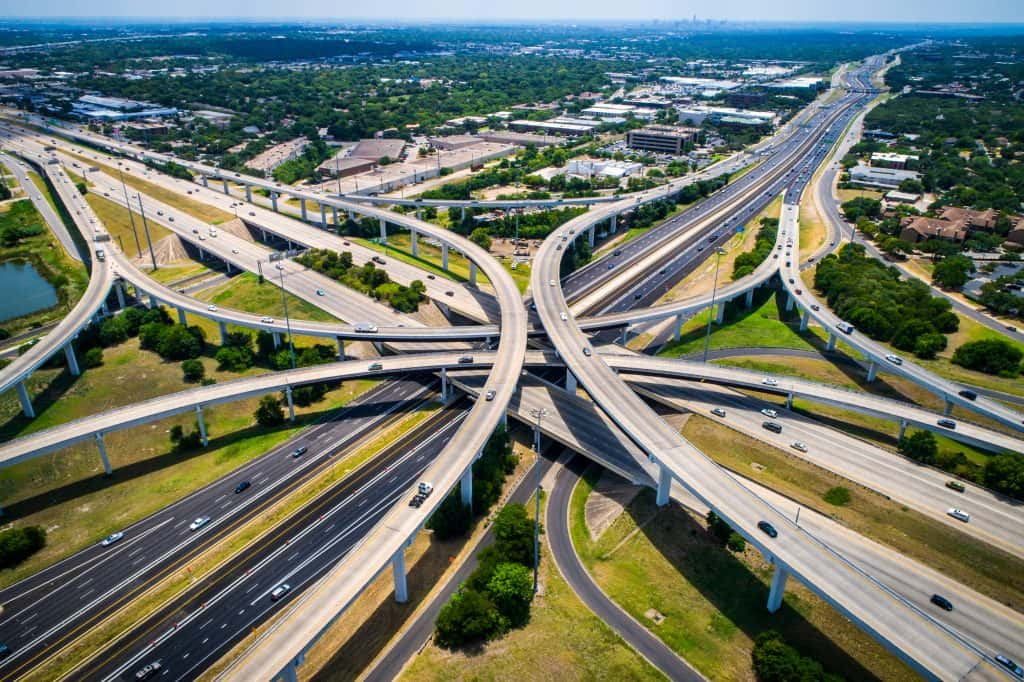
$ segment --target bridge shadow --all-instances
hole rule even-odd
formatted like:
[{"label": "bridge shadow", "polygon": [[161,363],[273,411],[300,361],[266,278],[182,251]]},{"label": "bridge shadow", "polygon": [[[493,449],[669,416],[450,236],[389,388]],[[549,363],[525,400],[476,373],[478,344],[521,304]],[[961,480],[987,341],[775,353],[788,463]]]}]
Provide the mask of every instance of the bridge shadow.
[{"label": "bridge shadow", "polygon": [[[205,453],[212,449],[224,448],[252,437],[265,435],[297,426],[310,426],[320,423],[328,423],[337,419],[366,418],[394,408],[395,414],[414,409],[415,405],[396,400],[373,402],[355,405],[345,408],[331,408],[297,415],[295,424],[286,423],[280,427],[270,428],[254,425],[225,434],[211,437],[207,448],[191,448],[183,450],[173,450],[169,442],[166,451],[148,458],[115,467],[110,477],[101,472],[85,477],[17,501],[3,504],[3,513],[5,522],[29,516],[57,504],[68,502],[185,462]],[[267,451],[280,450],[284,452],[290,449],[289,440]],[[47,457],[59,456],[58,452]]]},{"label": "bridge shadow", "polygon": [[[721,638],[728,638],[733,626],[752,639],[768,629],[777,630],[802,654],[820,661],[828,670],[850,680],[878,680],[877,676],[849,654],[831,637],[805,618],[802,612],[809,608],[804,597],[789,590],[780,610],[773,614],[767,611],[766,604],[769,590],[765,580],[770,580],[770,568],[766,563],[763,569],[751,569],[730,552],[686,511],[675,502],[660,510],[656,507],[654,491],[646,487],[625,510],[640,530],[676,572],[680,579],[690,583],[726,620],[712,623],[711,627]],[[746,552],[757,552],[749,547]]]}]

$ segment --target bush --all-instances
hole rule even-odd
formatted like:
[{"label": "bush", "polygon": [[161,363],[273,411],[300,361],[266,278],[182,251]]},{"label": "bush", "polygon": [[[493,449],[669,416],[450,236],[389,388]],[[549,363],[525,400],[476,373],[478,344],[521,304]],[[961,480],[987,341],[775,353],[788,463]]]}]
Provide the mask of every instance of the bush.
[{"label": "bush", "polygon": [[196,359],[189,359],[181,362],[181,367],[183,374],[183,380],[188,383],[200,383],[205,377],[205,367],[201,361]]},{"label": "bush", "polygon": [[957,364],[970,369],[990,374],[995,374],[1011,377],[1017,376],[1021,369],[1021,360],[1024,355],[1019,348],[1008,342],[1001,339],[984,339],[963,344],[954,353],[952,361]]},{"label": "bush", "polygon": [[730,525],[722,519],[713,511],[709,510],[706,517],[708,525],[708,530],[721,542],[727,542],[733,531]]},{"label": "bush", "polygon": [[87,369],[101,366],[103,363],[103,350],[98,347],[93,347],[86,351],[83,356],[82,363],[82,367]]},{"label": "bush", "polygon": [[280,402],[274,395],[268,395],[262,397],[255,413],[255,417],[259,425],[266,427],[276,427],[283,424],[285,420],[284,412]]},{"label": "bush", "polygon": [[797,650],[787,644],[781,634],[773,630],[767,630],[756,637],[752,655],[753,667],[759,682],[791,682],[795,680],[802,682],[841,682],[842,678],[836,675],[825,672],[820,663],[812,659],[801,656]]},{"label": "bush", "polygon": [[463,588],[456,592],[440,611],[436,620],[436,631],[435,640],[439,646],[450,649],[476,642],[482,642],[506,631],[508,627],[507,622],[494,604],[478,591]]},{"label": "bush", "polygon": [[823,496],[824,501],[835,506],[845,506],[851,501],[851,492],[845,487],[837,486],[828,490]]},{"label": "bush", "polygon": [[225,371],[242,372],[255,364],[256,357],[251,348],[226,345],[224,345],[215,353],[215,358],[218,363],[218,370]]},{"label": "bush", "polygon": [[985,485],[999,492],[1024,500],[1024,454],[1011,452],[1006,452],[991,457],[986,464],[983,478]]},{"label": "bush", "polygon": [[737,553],[745,551],[745,540],[742,536],[735,532],[731,532],[727,538],[726,545],[729,550]]},{"label": "bush", "polygon": [[901,438],[898,444],[898,448],[899,452],[908,457],[925,464],[933,464],[938,453],[938,446],[934,435],[929,431],[920,430],[912,433]]},{"label": "bush", "polygon": [[0,569],[12,568],[45,546],[46,534],[45,530],[39,526],[29,526],[22,528],[13,528],[0,532]]},{"label": "bush", "polygon": [[494,569],[487,583],[486,591],[492,602],[507,621],[510,627],[521,627],[529,621],[530,607],[533,596],[532,573],[526,566],[515,563],[504,562],[497,565]]}]

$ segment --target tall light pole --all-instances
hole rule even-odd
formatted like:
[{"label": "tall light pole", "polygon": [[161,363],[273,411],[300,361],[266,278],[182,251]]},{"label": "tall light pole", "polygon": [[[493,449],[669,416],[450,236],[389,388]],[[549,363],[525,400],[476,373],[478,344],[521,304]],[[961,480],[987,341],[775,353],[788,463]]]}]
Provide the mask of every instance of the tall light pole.
[{"label": "tall light pole", "polygon": [[149,253],[150,253],[153,269],[155,272],[158,268],[150,235],[148,229],[148,224],[145,216],[141,193],[136,194],[138,198],[140,207],[140,213],[148,246]]},{"label": "tall light pole", "polygon": [[292,333],[290,327],[290,321],[287,304],[287,299],[283,279],[283,268],[278,270],[279,274],[280,283],[284,313],[289,346],[291,365],[292,370],[296,368],[296,361],[293,342]]},{"label": "tall light pole", "polygon": [[715,313],[715,308],[717,289],[717,282],[721,256],[726,253],[725,249],[719,247],[716,252],[716,263],[713,284],[713,290],[710,308],[703,354],[703,362],[706,363],[708,354],[712,321]]},{"label": "tall light pole", "polygon": [[541,450],[540,445],[540,432],[542,419],[549,415],[547,408],[532,408],[529,413],[536,419],[535,441],[534,446],[536,454],[535,467],[535,517],[534,540],[534,572],[533,591],[535,595],[538,588],[539,564],[539,530],[541,482],[540,469]]},{"label": "tall light pole", "polygon": [[137,248],[137,257],[141,258],[141,246],[134,221],[134,220],[123,175],[123,171],[119,162],[119,166],[118,168],[124,194],[126,208],[128,212],[131,227]]}]

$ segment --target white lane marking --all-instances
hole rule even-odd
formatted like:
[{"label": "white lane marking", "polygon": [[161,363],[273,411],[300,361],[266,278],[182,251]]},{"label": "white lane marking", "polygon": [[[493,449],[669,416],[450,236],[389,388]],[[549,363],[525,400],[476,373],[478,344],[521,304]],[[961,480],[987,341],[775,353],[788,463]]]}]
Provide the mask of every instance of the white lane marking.
[{"label": "white lane marking", "polygon": [[299,554],[299,552],[295,552],[286,559],[287,561],[291,561],[295,559]]},{"label": "white lane marking", "polygon": [[204,628],[212,622],[212,618],[207,620],[199,626],[200,630]]},{"label": "white lane marking", "polygon": [[78,598],[83,599],[84,599],[90,595],[91,594],[95,592],[95,591],[94,587],[83,594]]}]

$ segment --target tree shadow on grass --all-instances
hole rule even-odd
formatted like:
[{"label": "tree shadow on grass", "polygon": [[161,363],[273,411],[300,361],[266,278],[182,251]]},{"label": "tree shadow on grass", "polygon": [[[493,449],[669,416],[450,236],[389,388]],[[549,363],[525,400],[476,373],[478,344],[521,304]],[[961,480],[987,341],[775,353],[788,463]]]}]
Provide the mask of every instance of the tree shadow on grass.
[{"label": "tree shadow on grass", "polygon": [[[845,651],[831,638],[801,615],[807,606],[798,595],[788,591],[781,608],[774,614],[767,612],[766,604],[769,590],[765,580],[770,580],[770,573],[760,577],[733,555],[715,539],[688,513],[675,503],[659,511],[653,520],[642,525],[656,510],[653,491],[645,488],[627,509],[641,531],[684,580],[692,585],[708,600],[722,616],[752,639],[765,630],[774,629],[783,634],[787,641],[803,654],[819,661],[830,671],[841,675],[847,680],[877,680],[877,676]],[[728,627],[716,628],[726,632]]]},{"label": "tree shadow on grass", "polygon": [[[225,448],[253,437],[262,436],[297,426],[309,426],[324,421],[331,421],[330,416],[339,414],[338,407],[297,415],[295,424],[287,423],[280,427],[271,429],[254,425],[219,436],[211,437],[207,448],[198,448],[181,451],[171,450],[169,441],[167,451],[145,459],[115,467],[110,477],[100,472],[17,501],[4,504],[3,512],[5,521],[25,517],[57,504],[68,502],[185,462],[214,449]],[[398,401],[384,401],[357,404],[343,409],[346,419],[364,418],[395,408],[395,413],[415,408],[414,404]],[[276,446],[267,452],[279,450],[283,453],[291,449],[290,440]],[[238,461],[239,466],[245,462]]]}]

